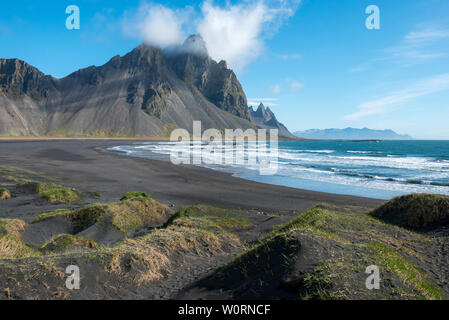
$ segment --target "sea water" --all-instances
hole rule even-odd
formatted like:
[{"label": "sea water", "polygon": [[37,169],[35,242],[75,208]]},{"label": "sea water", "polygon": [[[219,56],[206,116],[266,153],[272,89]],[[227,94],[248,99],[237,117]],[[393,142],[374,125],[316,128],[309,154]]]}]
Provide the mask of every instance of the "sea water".
[{"label": "sea water", "polygon": [[[449,195],[449,141],[373,141],[369,142],[339,141],[278,141],[277,172],[272,175],[261,175],[256,164],[217,164],[213,165],[202,163],[201,166],[229,172],[235,176],[260,182],[329,193],[352,195],[383,199],[389,199],[398,195],[412,193],[432,193]],[[175,142],[147,142],[113,147],[109,150],[126,153],[127,155],[155,159],[168,160],[175,147]],[[257,143],[247,143],[243,148],[247,158],[258,149]],[[200,152],[191,146],[187,146],[191,152]]]}]

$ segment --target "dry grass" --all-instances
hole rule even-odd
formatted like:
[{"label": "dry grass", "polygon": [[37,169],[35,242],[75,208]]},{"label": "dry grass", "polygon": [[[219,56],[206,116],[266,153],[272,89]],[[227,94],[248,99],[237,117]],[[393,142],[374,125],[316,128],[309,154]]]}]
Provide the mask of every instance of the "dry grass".
[{"label": "dry grass", "polygon": [[32,249],[27,246],[21,241],[13,237],[8,235],[3,235],[5,236],[0,236],[0,259],[14,259],[28,257],[37,255],[36,251]]},{"label": "dry grass", "polygon": [[239,240],[236,236],[227,233],[217,226],[208,221],[197,218],[182,218],[177,220],[169,227],[165,229],[156,229],[143,237],[135,240],[128,239],[111,250],[113,250],[113,254],[107,270],[113,273],[126,277],[132,274],[138,274],[131,279],[138,286],[146,284],[149,282],[159,280],[168,274],[175,264],[180,264],[179,260],[173,260],[173,257],[185,257],[189,255],[201,257],[210,257],[228,251],[231,247],[236,248],[242,246]]},{"label": "dry grass", "polygon": [[34,250],[24,244],[21,240],[21,232],[25,229],[26,224],[23,220],[15,219],[8,219],[0,218],[0,259],[11,259],[27,257],[32,256],[36,256],[38,253]]},{"label": "dry grass", "polygon": [[12,196],[10,191],[8,189],[4,188],[0,188],[0,200],[6,200],[11,199]]},{"label": "dry grass", "polygon": [[168,272],[170,265],[170,261],[168,257],[149,244],[133,240],[126,240],[113,256],[109,265],[109,270],[114,273],[123,276],[125,276],[132,268],[137,269],[138,276],[133,281],[139,286],[149,282],[161,279]]},{"label": "dry grass", "polygon": [[95,241],[79,236],[67,234],[60,234],[55,236],[44,244],[38,249],[44,253],[55,252],[62,252],[70,249],[77,248],[94,249],[98,247],[98,245]]},{"label": "dry grass", "polygon": [[10,219],[0,218],[0,235],[10,235],[20,240],[21,238],[21,232],[23,232],[26,225],[25,221],[18,219]]}]

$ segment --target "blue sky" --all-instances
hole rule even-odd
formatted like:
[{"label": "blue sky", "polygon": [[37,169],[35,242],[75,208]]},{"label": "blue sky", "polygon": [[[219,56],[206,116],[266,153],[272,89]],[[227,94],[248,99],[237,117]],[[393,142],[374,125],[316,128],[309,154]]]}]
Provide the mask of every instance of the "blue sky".
[{"label": "blue sky", "polygon": [[[449,1],[445,0],[314,0],[182,1],[126,1],[96,0],[46,1],[17,0],[3,3],[0,13],[0,58],[21,58],[45,73],[61,78],[82,67],[103,64],[116,54],[125,54],[143,41],[154,44],[167,45],[178,42],[191,33],[201,32],[208,42],[208,49],[215,59],[225,59],[236,72],[251,103],[265,102],[291,131],[319,128],[367,127],[377,129],[389,128],[423,139],[449,139],[449,18]],[[81,30],[67,30],[65,26],[67,15],[64,11],[68,5],[76,5],[80,8]],[[376,4],[380,10],[380,30],[367,30],[365,7]]]}]

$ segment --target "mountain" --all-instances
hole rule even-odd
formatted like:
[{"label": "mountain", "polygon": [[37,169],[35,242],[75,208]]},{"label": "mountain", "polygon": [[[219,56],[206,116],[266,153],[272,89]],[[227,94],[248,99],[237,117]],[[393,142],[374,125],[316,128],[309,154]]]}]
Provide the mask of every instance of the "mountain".
[{"label": "mountain", "polygon": [[402,135],[398,134],[392,130],[374,130],[366,128],[361,129],[351,128],[344,129],[326,129],[322,130],[318,129],[312,129],[304,131],[300,131],[294,132],[295,136],[307,139],[322,139],[351,140],[412,140],[413,138],[408,135]]},{"label": "mountain", "polygon": [[251,120],[246,96],[234,72],[227,68],[226,61],[217,62],[210,58],[203,40],[199,35],[189,36],[182,45],[163,50],[157,47],[142,45],[123,56],[116,56],[102,66],[92,66],[75,72],[66,77],[59,79],[44,74],[34,67],[18,59],[0,59],[0,135],[11,136],[154,136],[167,135],[173,128],[180,127],[191,131],[193,120],[202,120],[202,128],[232,129],[237,128],[258,128]]},{"label": "mountain", "polygon": [[268,129],[279,129],[279,136],[283,137],[294,138],[296,137],[291,133],[288,130],[284,125],[277,120],[274,114],[269,107],[267,109],[261,102],[258,108],[255,112],[253,107],[249,107],[249,112],[250,120],[256,124],[261,128]]}]

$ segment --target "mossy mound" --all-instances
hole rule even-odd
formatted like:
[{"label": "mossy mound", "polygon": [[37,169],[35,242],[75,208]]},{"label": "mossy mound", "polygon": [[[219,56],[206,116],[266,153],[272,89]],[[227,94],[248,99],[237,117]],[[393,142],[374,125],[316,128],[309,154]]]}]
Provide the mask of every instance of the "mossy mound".
[{"label": "mossy mound", "polygon": [[93,204],[70,212],[66,214],[66,217],[73,223],[74,233],[80,232],[88,228],[98,222],[109,214],[108,210],[107,205],[103,204]]},{"label": "mossy mound", "polygon": [[52,183],[30,182],[25,182],[18,185],[22,188],[32,193],[37,193],[39,197],[44,199],[51,203],[60,203],[67,204],[79,202],[83,199],[80,192],[74,189],[65,187]]},{"label": "mossy mound", "polygon": [[235,213],[229,210],[218,208],[212,206],[202,205],[198,205],[194,206],[186,206],[181,208],[170,218],[168,224],[173,223],[177,219],[186,217],[191,218],[196,217],[211,221],[216,225],[226,230],[231,231],[237,231],[246,230],[252,227],[252,224],[250,220],[244,217],[239,216]]},{"label": "mossy mound", "polygon": [[108,211],[112,214],[112,224],[124,232],[128,235],[144,227],[154,227],[163,225],[171,216],[173,212],[169,207],[155,200],[151,197],[137,197],[125,201],[121,201],[109,204],[107,206]]},{"label": "mossy mound", "polygon": [[40,251],[45,254],[62,252],[70,250],[79,249],[94,249],[98,247],[98,244],[93,240],[78,236],[67,234],[61,234],[54,237],[44,244],[39,250]]},{"label": "mossy mound", "polygon": [[122,201],[137,199],[142,198],[150,199],[154,199],[153,197],[144,192],[140,192],[135,191],[131,192],[128,192],[119,200]]},{"label": "mossy mound", "polygon": [[381,206],[370,213],[373,216],[389,223],[408,228],[417,229],[432,229],[449,224],[449,196],[429,194],[414,194],[397,197],[391,200]]},{"label": "mossy mound", "polygon": [[0,188],[0,200],[6,200],[11,199],[12,196],[10,191],[8,189],[4,188]]}]

